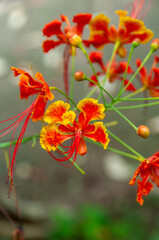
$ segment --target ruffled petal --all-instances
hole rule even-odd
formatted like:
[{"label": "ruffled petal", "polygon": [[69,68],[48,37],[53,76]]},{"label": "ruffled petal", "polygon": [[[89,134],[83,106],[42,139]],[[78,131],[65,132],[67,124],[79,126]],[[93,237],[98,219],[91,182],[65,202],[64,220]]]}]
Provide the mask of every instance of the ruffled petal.
[{"label": "ruffled petal", "polygon": [[41,88],[41,91],[43,91],[45,95],[45,97],[47,97],[50,101],[54,99],[54,95],[52,93],[49,88],[49,86],[45,81],[42,74],[38,72],[35,74],[35,78],[44,86]]},{"label": "ruffled petal", "polygon": [[61,123],[65,124],[72,123],[74,120],[76,116],[76,115],[73,111],[69,111],[67,110],[71,107],[70,106],[68,103],[64,103],[64,102],[60,100],[55,102],[51,104],[50,104],[45,113],[44,120],[46,122],[50,124],[51,123]]},{"label": "ruffled petal", "polygon": [[47,40],[45,41],[44,41],[42,45],[43,51],[44,53],[45,51],[45,53],[50,51],[50,50],[55,48],[55,47],[60,45],[61,44],[66,42],[60,40],[58,41],[51,40]]},{"label": "ruffled petal", "polygon": [[119,27],[121,30],[122,28],[126,29],[126,34],[123,35],[123,39],[120,35],[120,39],[122,43],[128,43],[132,42],[135,38],[139,38],[142,44],[143,43],[147,43],[153,36],[153,32],[145,27],[144,22],[140,20],[131,18],[130,16],[126,16],[126,12],[121,10],[120,11],[116,11],[120,18]]},{"label": "ruffled petal", "polygon": [[78,34],[81,36],[83,31],[84,26],[88,24],[89,24],[90,21],[92,17],[92,14],[86,13],[82,13],[75,15],[72,20],[72,21],[78,25],[76,27],[77,33]]},{"label": "ruffled petal", "polygon": [[51,35],[56,35],[63,34],[61,30],[61,21],[60,21],[57,19],[54,20],[46,24],[42,30],[43,34],[48,37],[53,36]]},{"label": "ruffled petal", "polygon": [[64,141],[72,138],[73,137],[69,134],[62,134],[58,132],[56,124],[50,124],[42,128],[40,135],[40,144],[42,148],[49,152],[52,150],[55,151],[57,150],[59,145],[61,145]]},{"label": "ruffled petal", "polygon": [[[100,120],[98,119],[102,120],[104,118],[105,114],[103,113],[105,110],[105,108],[103,104],[99,104],[97,100],[91,98],[87,98],[82,100],[78,103],[77,107],[81,112],[82,113],[84,114],[85,120],[85,128],[86,126],[90,121],[95,120]],[[82,126],[80,127],[84,127],[82,121],[80,121],[80,117],[78,123],[78,124]]]},{"label": "ruffled petal", "polygon": [[136,181],[136,179],[140,173],[143,168],[147,165],[147,161],[145,160],[141,162],[141,163],[135,172],[133,177],[132,178],[129,183],[130,185],[134,185]]},{"label": "ruffled petal", "polygon": [[90,24],[90,35],[89,39],[90,43],[94,45],[94,46],[99,48],[105,44],[110,42],[109,37],[109,25],[110,19],[106,16],[104,14],[100,14],[98,15],[92,19],[91,20],[89,26]]},{"label": "ruffled petal", "polygon": [[143,196],[147,196],[149,193],[153,188],[153,184],[148,181],[146,180],[148,179],[143,179],[142,181],[138,180],[137,182],[138,186],[137,194],[137,198],[136,200],[140,203],[138,204],[143,205],[144,200],[143,200],[142,196],[145,195]]},{"label": "ruffled petal", "polygon": [[100,65],[104,72],[106,70],[103,62],[103,53],[98,51],[93,51],[95,52],[90,52],[89,57],[92,63],[98,63]]},{"label": "ruffled petal", "polygon": [[86,128],[87,129],[87,133],[86,133],[84,128],[83,130],[83,135],[88,138],[92,139],[93,141],[101,143],[103,145],[104,149],[106,149],[108,144],[110,140],[108,137],[108,135],[106,131],[106,129],[103,124],[102,122],[97,122],[93,124],[95,128],[95,130],[89,133],[88,134],[88,129]]}]

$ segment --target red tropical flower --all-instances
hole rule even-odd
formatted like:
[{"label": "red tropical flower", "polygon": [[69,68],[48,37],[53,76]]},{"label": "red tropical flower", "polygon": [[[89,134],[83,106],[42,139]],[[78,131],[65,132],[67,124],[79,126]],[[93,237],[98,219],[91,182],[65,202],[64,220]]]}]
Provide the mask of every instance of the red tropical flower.
[{"label": "red tropical flower", "polygon": [[134,185],[136,181],[136,179],[140,174],[141,180],[139,178],[137,181],[138,188],[137,193],[137,198],[136,200],[140,203],[138,204],[142,205],[144,201],[142,197],[145,196],[147,196],[152,189],[153,189],[153,185],[150,181],[150,180],[155,183],[156,183],[157,187],[159,187],[159,152],[157,152],[147,159],[141,162],[140,166],[138,168],[135,172],[133,177],[129,183],[130,185]]},{"label": "red tropical flower", "polygon": [[[44,41],[42,46],[44,52],[47,52],[62,44],[66,44],[66,47],[64,53],[64,78],[65,90],[68,95],[69,88],[68,85],[68,67],[70,54],[73,50],[69,46],[73,46],[77,47],[80,42],[81,44],[82,40],[83,39],[81,39],[85,25],[89,24],[92,14],[85,13],[82,13],[75,15],[72,20],[75,24],[72,28],[71,25],[67,17],[68,16],[61,15],[61,22],[57,19],[56,19],[45,25],[43,29],[42,29],[44,36],[48,37],[55,36],[56,36],[58,40],[56,40],[48,39]],[[65,22],[67,26],[62,30],[61,26],[63,22]],[[82,41],[85,43],[85,40]]]},{"label": "red tropical flower", "polygon": [[[122,81],[124,79],[120,76],[125,72],[127,66],[127,62],[117,62],[113,61],[113,63],[112,63],[108,74],[108,78],[110,82],[114,82],[117,79]],[[105,65],[103,61],[103,53],[101,52],[95,51],[90,53],[89,57],[92,63],[98,63],[101,68],[101,72],[97,72],[97,76],[101,76],[106,74],[107,73],[108,65],[109,67],[109,62]],[[137,89],[133,86],[134,85],[130,83],[128,87],[127,88],[128,91],[134,91]],[[127,73],[129,74],[134,73],[129,65],[128,68]],[[92,75],[91,78],[93,81],[97,82],[96,76],[94,75]],[[92,82],[89,82],[90,87],[96,85]],[[127,85],[128,81],[129,80],[125,80],[124,83],[124,85]]]},{"label": "red tropical flower", "polygon": [[[0,136],[1,137],[13,130],[13,133],[11,138],[10,153],[11,151],[11,147],[14,135],[16,130],[20,123],[24,120],[24,124],[23,125],[15,146],[10,164],[8,171],[9,171],[9,175],[11,179],[11,183],[12,183],[15,164],[15,158],[21,143],[30,118],[34,121],[42,120],[43,118],[44,113],[46,104],[48,100],[53,100],[54,96],[50,91],[48,85],[43,78],[42,74],[40,73],[36,73],[35,78],[31,77],[29,73],[28,73],[23,70],[17,68],[11,67],[11,70],[15,71],[14,72],[14,76],[16,76],[20,75],[19,88],[20,86],[20,98],[24,98],[26,99],[30,96],[35,94],[38,96],[37,97],[33,102],[26,110],[19,114],[9,119],[0,122],[1,124],[9,121],[12,122],[9,126],[0,131],[2,133]],[[12,121],[15,120],[14,122]]]},{"label": "red tropical flower", "polygon": [[[156,67],[156,65],[159,61],[159,58],[156,56],[152,65],[151,69],[149,73],[147,73],[147,69],[143,66],[140,70],[140,78],[141,82],[149,92],[152,97],[159,97],[159,68]],[[137,67],[139,67],[141,66],[141,62],[140,59],[137,59],[136,61]]]},{"label": "red tropical flower", "polygon": [[91,20],[89,24],[90,28],[90,36],[88,41],[87,42],[87,47],[91,44],[97,48],[101,48],[106,44],[119,42],[119,46],[118,47],[117,52],[121,57],[125,57],[126,53],[126,50],[123,45],[126,44],[132,43],[136,38],[140,40],[141,43],[147,43],[153,36],[153,32],[145,27],[144,23],[141,21],[137,19],[133,19],[132,17],[128,16],[127,17],[127,12],[122,10],[119,10],[115,12],[119,15],[119,24],[118,29],[113,25],[109,26],[110,19],[106,16],[104,14],[100,14],[96,16],[92,19]]},{"label": "red tropical flower", "polygon": [[[108,134],[106,132],[106,128],[104,127],[102,122],[97,122],[90,124],[91,121],[98,120],[102,120],[106,114],[103,113],[105,109],[103,104],[98,104],[97,100],[90,98],[81,100],[78,104],[77,108],[80,112],[77,121],[75,112],[68,110],[70,108],[69,104],[62,101],[58,101],[50,105],[46,111],[44,118],[44,121],[50,124],[42,128],[40,136],[40,141],[41,147],[48,151],[53,158],[58,161],[66,161],[74,155],[73,162],[75,161],[77,154],[83,155],[87,153],[87,149],[84,137],[91,139],[102,144],[105,150],[109,142]],[[60,158],[55,157],[51,152],[51,150],[56,151],[64,156]],[[61,143],[71,138],[71,146],[65,146]],[[62,151],[61,148],[66,148],[66,151]]]}]

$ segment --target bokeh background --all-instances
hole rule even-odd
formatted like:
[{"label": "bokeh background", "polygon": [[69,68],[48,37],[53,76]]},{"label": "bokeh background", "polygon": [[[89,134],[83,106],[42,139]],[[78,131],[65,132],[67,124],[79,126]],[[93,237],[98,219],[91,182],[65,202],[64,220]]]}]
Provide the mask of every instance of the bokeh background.
[{"label": "bokeh background", "polygon": [[[119,240],[140,240],[144,239],[159,240],[159,208],[158,204],[159,192],[157,188],[145,199],[145,203],[141,208],[135,200],[136,196],[136,186],[132,187],[128,183],[138,165],[138,162],[101,149],[88,143],[88,152],[85,156],[77,158],[77,162],[86,173],[84,176],[73,167],[69,168],[64,167],[50,157],[39,145],[38,140],[33,149],[31,141],[21,146],[16,159],[16,165],[14,177],[17,195],[21,210],[26,239],[65,240],[69,239],[96,240],[114,239]],[[41,30],[45,24],[54,19],[60,19],[60,14],[67,15],[70,20],[77,13],[88,12],[94,15],[102,12],[111,18],[111,23],[118,25],[118,16],[113,12],[118,9],[125,9],[129,1],[125,0],[79,0],[23,0],[19,1],[9,0],[0,0],[0,121],[14,116],[23,111],[31,104],[32,100],[19,100],[18,78],[14,78],[10,69],[11,65],[29,71],[30,64],[34,72],[38,71],[42,73],[48,84],[64,90],[63,81],[63,45],[46,54],[42,52],[41,46],[44,39]],[[109,129],[143,155],[147,157],[158,151],[159,125],[158,106],[146,109],[130,110],[124,113],[135,125],[146,124],[151,128],[151,135],[149,139],[145,140],[139,138],[131,127],[113,112],[107,112],[105,122],[117,120],[118,124]],[[15,227],[5,217],[3,213],[4,209],[8,211],[14,222],[18,225],[18,220],[12,194],[9,199],[7,195],[9,187],[6,183],[7,175],[3,149],[0,149],[0,210],[0,240],[11,239],[11,233]],[[146,26],[154,31],[155,37],[159,38],[158,12],[159,2],[154,0],[144,20]],[[77,50],[76,69],[85,71],[87,75],[92,75],[91,71],[81,52]],[[88,91],[88,84],[84,82],[80,84],[75,82],[75,101],[82,99]],[[135,51],[132,60],[132,65],[135,69],[135,57],[142,58],[148,53],[149,44],[141,46]],[[42,124],[29,122],[25,136],[29,136],[39,132]],[[113,45],[104,47],[104,57],[105,61],[109,60]],[[118,82],[108,86],[114,95],[120,86]],[[125,150],[120,144],[111,138],[110,146]],[[149,70],[153,60],[153,56],[146,65]],[[9,140],[11,136],[5,136],[0,142]],[[55,93],[56,99],[64,99],[61,95]],[[86,27],[84,35],[88,36],[88,28]]]}]

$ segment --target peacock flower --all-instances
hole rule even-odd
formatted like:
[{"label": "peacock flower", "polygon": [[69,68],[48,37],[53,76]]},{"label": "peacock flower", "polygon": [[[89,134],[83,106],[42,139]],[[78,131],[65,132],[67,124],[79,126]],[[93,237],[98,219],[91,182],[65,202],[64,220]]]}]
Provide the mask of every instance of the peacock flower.
[{"label": "peacock flower", "polygon": [[[150,71],[151,72],[147,73],[147,69],[143,66],[140,70],[140,78],[141,82],[149,92],[149,94],[153,97],[159,97],[159,68],[156,67],[156,65],[159,61],[159,59],[156,55]],[[138,69],[141,65],[141,63],[140,59],[137,59],[136,62]]]},{"label": "peacock flower", "polygon": [[134,185],[136,183],[136,179],[140,174],[141,180],[139,178],[137,181],[138,188],[137,191],[137,200],[141,206],[143,204],[144,200],[143,201],[143,196],[147,196],[152,189],[153,191],[153,185],[150,181],[150,180],[155,183],[156,183],[157,187],[159,187],[159,152],[157,152],[147,159],[143,160],[135,172],[133,177],[129,183],[130,185]]},{"label": "peacock flower", "polygon": [[90,36],[88,41],[87,42],[87,46],[92,45],[97,48],[101,48],[106,44],[110,43],[114,44],[118,42],[117,52],[121,58],[126,56],[126,50],[123,45],[126,44],[132,43],[136,38],[140,40],[141,43],[147,43],[153,36],[153,32],[145,27],[144,22],[140,20],[127,16],[128,11],[119,10],[115,12],[117,13],[119,17],[119,24],[118,29],[113,25],[109,26],[110,19],[106,16],[104,14],[100,14],[96,16],[92,19],[91,20],[89,24],[90,28]]},{"label": "peacock flower", "polygon": [[[86,14],[81,13],[76,15],[75,15],[72,20],[75,24],[72,28],[71,25],[67,17],[68,16],[61,15],[61,21],[60,21],[57,19],[56,19],[45,25],[43,29],[42,29],[44,36],[49,37],[53,36],[54,35],[56,36],[58,40],[57,41],[51,40],[53,39],[48,39],[43,42],[43,50],[44,52],[48,52],[51,48],[52,49],[61,44],[65,44],[72,45],[77,47],[79,38],[77,37],[82,37],[82,35],[85,25],[89,24],[90,20],[91,20],[92,14],[84,13]],[[64,28],[63,32],[61,28],[62,22],[64,22],[68,25]]]},{"label": "peacock flower", "polygon": [[[78,103],[77,108],[80,112],[77,119],[76,113],[70,109],[70,105],[61,101],[57,101],[51,104],[46,111],[44,117],[44,121],[48,123],[48,125],[44,126],[41,131],[40,136],[40,143],[42,148],[49,152],[49,153],[55,160],[60,161],[66,161],[74,155],[73,162],[75,161],[77,154],[82,155],[87,154],[87,147],[85,141],[85,137],[97,142],[101,143],[105,150],[109,142],[108,134],[106,133],[106,129],[103,124],[103,122],[96,122],[96,120],[102,120],[106,114],[102,113],[105,111],[103,104],[99,104],[96,99],[88,98],[82,100]],[[62,157],[58,158],[53,155],[50,151],[56,151],[60,154],[62,154]],[[71,144],[69,147],[68,145],[64,146],[63,143],[67,140],[71,140]],[[94,123],[90,123],[91,121],[95,121]]]},{"label": "peacock flower", "polygon": [[[111,83],[112,83],[117,79],[122,81],[123,79],[122,75],[126,70],[127,66],[127,62],[122,61],[118,63],[118,62],[113,61],[110,68],[108,75],[108,78]],[[96,51],[90,53],[89,57],[92,63],[96,63],[100,66],[101,70],[100,72],[97,72],[97,76],[105,76],[107,72],[108,67],[110,62],[107,62],[106,66],[103,61],[103,53],[98,51]],[[128,91],[134,91],[137,89],[133,86],[134,85],[130,83],[128,87],[127,88]],[[127,73],[129,74],[133,73],[133,72],[130,66],[128,66]],[[90,78],[94,81],[97,82],[96,76],[94,75],[93,74]],[[93,86],[96,85],[92,82],[89,82],[89,86]],[[124,85],[127,85],[128,81],[125,78]]]},{"label": "peacock flower", "polygon": [[[67,45],[64,51],[64,80],[65,90],[67,95],[69,94],[68,77],[68,66],[69,62],[70,54],[72,54],[72,50],[71,46],[78,47],[82,42],[85,43],[85,40],[82,40],[82,36],[85,25],[89,24],[91,17],[92,19],[92,14],[86,13],[81,13],[76,15],[75,15],[72,20],[72,21],[76,24],[71,27],[71,25],[67,17],[68,16],[61,15],[61,21],[57,19],[54,20],[49,23],[46,24],[42,30],[44,36],[48,37],[49,38],[52,36],[56,36],[58,40],[48,39],[43,42],[43,43],[42,47],[44,52],[48,52],[58,46],[62,44],[63,44]],[[62,31],[62,26],[61,26],[64,21],[66,25]]]},{"label": "peacock flower", "polygon": [[13,67],[11,67],[11,70],[14,71],[14,75],[15,77],[19,75],[20,75],[19,81],[20,93],[20,98],[23,99],[28,99],[29,96],[33,95],[37,95],[36,99],[33,102],[26,110],[19,114],[13,117],[6,120],[0,122],[2,125],[2,123],[11,122],[11,124],[7,127],[0,131],[2,133],[0,136],[1,137],[13,130],[10,148],[11,148],[12,143],[15,132],[20,123],[24,120],[24,124],[23,125],[16,143],[15,146],[10,164],[8,171],[11,179],[11,184],[13,180],[13,174],[15,166],[15,158],[21,143],[28,124],[30,118],[34,121],[42,120],[44,115],[45,109],[46,104],[48,100],[53,100],[54,96],[50,91],[48,85],[43,78],[42,74],[37,72],[35,76],[35,79],[28,73],[23,70]]}]

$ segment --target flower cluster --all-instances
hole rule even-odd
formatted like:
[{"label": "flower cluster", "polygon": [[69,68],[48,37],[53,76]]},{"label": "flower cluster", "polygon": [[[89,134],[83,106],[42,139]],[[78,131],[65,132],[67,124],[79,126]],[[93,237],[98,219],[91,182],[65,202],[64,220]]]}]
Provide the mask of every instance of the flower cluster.
[{"label": "flower cluster", "polygon": [[[14,150],[8,166],[8,174],[12,187],[16,156],[21,143],[25,140],[24,135],[30,118],[34,122],[41,121],[42,125],[41,130],[36,137],[40,138],[40,146],[49,153],[51,157],[66,166],[75,166],[82,172],[80,168],[75,162],[78,155],[81,156],[87,153],[86,140],[92,143],[125,156],[141,161],[141,164],[136,171],[130,183],[132,185],[136,183],[136,178],[140,175],[141,179],[137,181],[138,186],[137,195],[137,200],[142,206],[143,202],[143,195],[147,196],[154,186],[150,181],[151,179],[159,188],[159,151],[147,159],[144,157],[106,128],[114,124],[103,122],[106,112],[114,111],[117,114],[133,128],[138,135],[143,138],[148,138],[150,132],[147,126],[142,124],[138,127],[119,110],[144,107],[158,104],[159,90],[159,68],[157,65],[159,61],[159,57],[155,56],[151,69],[148,74],[145,64],[151,56],[159,47],[159,39],[154,39],[150,46],[150,50],[142,62],[138,57],[136,60],[136,67],[132,67],[131,60],[133,51],[141,44],[145,44],[151,40],[153,36],[153,32],[145,26],[143,21],[139,19],[140,10],[137,6],[136,1],[134,1],[134,8],[130,14],[124,10],[119,10],[115,12],[119,17],[119,23],[117,28],[113,25],[109,25],[110,19],[102,13],[94,17],[91,13],[81,13],[74,16],[72,20],[73,27],[67,17],[61,14],[61,20],[56,19],[46,24],[42,30],[43,35],[47,38],[42,44],[43,53],[46,53],[63,44],[65,45],[64,54],[64,92],[55,86],[49,86],[44,79],[42,74],[38,72],[34,76],[19,68],[11,67],[15,77],[19,76],[20,99],[25,99],[35,97],[32,103],[26,110],[12,118],[0,122],[0,123],[13,122],[7,127],[0,131],[1,137],[12,131],[13,131],[10,143],[10,154],[11,152],[11,146],[15,145]],[[80,70],[75,74],[75,68],[73,64],[71,77],[69,79],[69,59],[72,58],[74,64],[78,51],[81,51],[86,61],[90,66],[92,71],[90,77]],[[89,81],[88,93],[85,97],[77,96],[74,100],[73,93],[75,80],[79,81],[81,85],[83,80]],[[113,97],[105,86],[106,80],[113,84],[113,82],[119,80],[120,86],[116,95]],[[110,136],[126,147],[131,153],[124,152],[108,146],[110,140]],[[104,54],[103,48],[109,44],[113,44],[113,48],[111,57],[105,61],[107,54]],[[146,104],[127,105],[118,107],[118,104],[126,101],[142,101]],[[17,141],[13,140],[15,132],[22,121],[24,122]],[[145,91],[151,96],[148,98],[135,98],[137,94]],[[53,103],[54,97],[53,91],[57,91],[62,95],[61,100],[57,99]],[[83,33],[86,26],[89,30],[88,36],[83,39]],[[126,44],[132,46],[128,51],[125,47]],[[101,69],[96,71],[94,65],[96,64]],[[142,9],[144,1],[140,1],[140,6]],[[66,97],[66,102],[62,101],[62,97]],[[63,163],[70,160],[70,165]],[[90,47],[96,49],[90,51]],[[148,103],[151,99],[154,103]],[[47,106],[50,100],[51,104]],[[99,88],[99,92],[95,91]],[[4,142],[2,146],[6,146]]]},{"label": "flower cluster", "polygon": [[[64,156],[59,159],[52,155],[56,160],[61,161],[65,161],[71,158],[74,153],[74,158],[73,163],[77,155],[78,154],[83,155],[87,153],[87,149],[84,137],[100,143],[103,145],[104,149],[106,149],[109,142],[108,134],[106,133],[106,129],[103,124],[103,122],[97,122],[90,124],[91,121],[96,120],[102,120],[106,114],[103,113],[105,109],[103,104],[98,104],[96,99],[87,98],[82,100],[77,104],[77,108],[80,112],[77,121],[76,118],[76,113],[70,109],[70,105],[59,100],[51,104],[46,111],[44,117],[44,121],[50,124],[42,128],[40,136],[40,143],[42,147],[49,152],[52,150],[54,151],[56,150]],[[66,151],[60,151],[59,146],[64,148],[63,142],[70,139],[74,139],[73,140],[70,147],[66,146]]]}]

